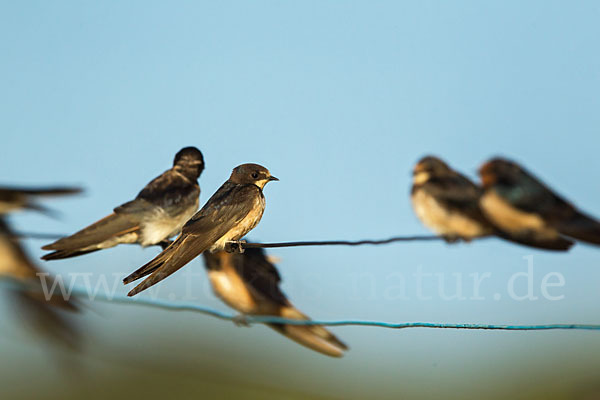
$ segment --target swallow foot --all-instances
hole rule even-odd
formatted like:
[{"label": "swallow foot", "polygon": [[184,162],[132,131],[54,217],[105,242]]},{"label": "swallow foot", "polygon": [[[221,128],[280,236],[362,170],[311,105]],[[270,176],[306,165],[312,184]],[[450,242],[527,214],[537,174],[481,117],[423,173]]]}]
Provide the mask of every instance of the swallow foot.
[{"label": "swallow foot", "polygon": [[230,241],[226,242],[225,247],[225,251],[229,253],[237,253],[241,254],[244,253],[244,249],[243,244],[247,243],[246,242],[245,240],[241,240],[237,241]]},{"label": "swallow foot", "polygon": [[243,314],[240,314],[233,317],[232,320],[235,325],[239,327],[250,327],[250,323],[248,321],[247,316]]},{"label": "swallow foot", "polygon": [[169,245],[173,243],[173,240],[165,239],[157,243],[157,245],[161,246],[161,247],[164,251]]},{"label": "swallow foot", "polygon": [[446,235],[442,237],[447,244],[452,244],[457,243],[461,241],[461,239],[459,236],[451,235]]}]

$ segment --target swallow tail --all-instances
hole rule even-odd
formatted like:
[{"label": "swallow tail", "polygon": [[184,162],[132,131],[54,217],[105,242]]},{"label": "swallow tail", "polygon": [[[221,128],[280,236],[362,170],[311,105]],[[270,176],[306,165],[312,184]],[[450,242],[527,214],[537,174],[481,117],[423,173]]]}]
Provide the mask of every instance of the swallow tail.
[{"label": "swallow tail", "polygon": [[591,244],[600,245],[600,223],[592,218],[582,213],[577,213],[576,216],[560,224],[558,227],[559,232],[565,235]]},{"label": "swallow tail", "polygon": [[[342,357],[345,350],[349,350],[347,346],[324,327],[316,325],[309,326],[274,324],[268,324],[271,328],[285,336],[306,347],[325,355],[333,357]],[[281,314],[281,318],[304,320],[311,320],[306,316],[292,306],[282,307]]]},{"label": "swallow tail", "polygon": [[137,222],[124,215],[113,213],[108,216],[74,234],[42,247],[45,250],[54,250],[54,252],[44,255],[42,259],[47,260],[51,260],[67,258],[77,256],[99,250],[112,247],[120,243],[134,243],[137,239],[140,227]]},{"label": "swallow tail", "polygon": [[181,236],[177,240],[170,245],[155,258],[128,276],[122,281],[126,284],[148,275],[151,275],[128,293],[128,296],[133,296],[163,280],[184,266],[193,259],[202,253],[203,249],[186,242],[191,239],[187,236],[180,240]]},{"label": "swallow tail", "polygon": [[39,188],[17,189],[20,191],[28,195],[37,196],[56,196],[77,194],[82,192],[82,188],[72,187],[49,187],[47,188]]},{"label": "swallow tail", "polygon": [[170,245],[153,259],[139,268],[135,271],[123,279],[123,284],[128,284],[139,279],[149,275],[165,263],[172,255],[174,251],[171,244]]}]

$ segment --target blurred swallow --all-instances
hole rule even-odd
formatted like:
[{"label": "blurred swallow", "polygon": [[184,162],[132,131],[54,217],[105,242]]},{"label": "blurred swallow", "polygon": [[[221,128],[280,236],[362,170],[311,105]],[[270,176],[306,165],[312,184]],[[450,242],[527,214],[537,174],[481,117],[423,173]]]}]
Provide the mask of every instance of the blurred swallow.
[{"label": "blurred swallow", "polygon": [[547,244],[548,248],[555,250],[566,250],[575,243],[563,236],[594,244],[600,245],[600,223],[577,209],[571,204],[554,192],[534,176],[514,162],[499,158],[495,158],[484,164],[479,171],[484,190],[480,203],[483,211],[490,221],[502,231],[524,242],[534,241]]},{"label": "blurred swallow", "polygon": [[51,210],[35,202],[36,198],[40,197],[44,197],[68,195],[80,193],[83,189],[74,187],[57,187],[35,188],[13,187],[0,187],[0,215],[21,209],[28,209],[38,211],[47,214],[52,214]]},{"label": "blurred swallow", "polygon": [[172,168],[166,171],[146,185],[136,198],[115,208],[113,213],[74,234],[42,247],[43,250],[55,250],[43,256],[43,260],[53,260],[77,256],[103,249],[110,248],[122,243],[132,244],[137,243],[144,247],[158,244],[166,246],[169,238],[178,234],[185,223],[198,210],[200,190],[197,180],[204,168],[204,160],[201,152],[196,147],[185,147],[176,154]]},{"label": "blurred swallow", "polygon": [[493,233],[493,229],[481,211],[479,205],[479,199],[482,193],[482,189],[466,177],[452,169],[444,161],[430,155],[421,159],[416,165],[413,172],[413,184],[411,192],[412,205],[417,216],[426,226],[450,242],[459,239],[467,241],[479,237],[487,236]]},{"label": "blurred swallow", "polygon": [[148,275],[149,277],[129,292],[127,296],[132,296],[150,287],[164,279],[185,265],[204,251],[208,250],[212,252],[224,250],[228,243],[238,241],[258,224],[263,214],[265,206],[265,199],[263,193],[264,186],[271,181],[277,181],[266,168],[256,164],[244,164],[235,168],[228,179],[207,202],[183,227],[181,235],[159,255],[124,279],[124,283],[127,284]]},{"label": "blurred swallow", "polygon": [[36,267],[27,255],[4,218],[0,216],[0,275],[5,279],[12,279],[18,284],[9,288],[8,292],[18,310],[17,315],[27,322],[36,331],[43,336],[73,349],[78,349],[80,344],[80,333],[75,324],[64,314],[64,310],[74,312],[80,310],[74,298],[67,299],[60,293],[45,294],[41,280],[45,278],[47,291],[55,288],[55,278],[46,274],[41,278],[42,271]]},{"label": "blurred swallow", "polygon": [[[214,293],[228,305],[244,315],[268,315],[290,319],[311,320],[293,306],[279,287],[281,278],[276,268],[268,259],[261,248],[249,248],[243,253],[231,253],[220,251],[215,253],[207,252],[203,253],[205,264]],[[325,328],[321,326],[308,326],[277,324],[268,324],[272,329],[306,347],[326,355],[340,358],[348,347]]]}]

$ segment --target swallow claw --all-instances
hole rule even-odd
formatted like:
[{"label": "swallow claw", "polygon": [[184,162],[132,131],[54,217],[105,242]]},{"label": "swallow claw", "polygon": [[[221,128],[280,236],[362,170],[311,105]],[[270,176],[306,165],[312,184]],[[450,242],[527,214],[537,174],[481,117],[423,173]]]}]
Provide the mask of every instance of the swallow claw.
[{"label": "swallow claw", "polygon": [[445,235],[443,236],[442,236],[445,242],[449,244],[452,244],[460,242],[463,239],[458,236],[454,235]]},{"label": "swallow claw", "polygon": [[229,253],[237,253],[241,254],[244,253],[244,249],[243,244],[247,243],[246,242],[245,240],[241,240],[237,241],[230,241],[226,242],[225,247],[225,251]]},{"label": "swallow claw", "polygon": [[235,325],[239,327],[250,327],[250,323],[248,321],[247,316],[243,314],[240,314],[233,317],[232,320]]}]

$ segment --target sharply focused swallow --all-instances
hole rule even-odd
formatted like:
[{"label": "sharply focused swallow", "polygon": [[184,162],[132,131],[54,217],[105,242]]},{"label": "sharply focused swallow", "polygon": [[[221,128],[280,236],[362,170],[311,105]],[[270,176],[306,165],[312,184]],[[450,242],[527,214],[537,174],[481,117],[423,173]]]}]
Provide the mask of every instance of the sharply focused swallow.
[{"label": "sharply focused swallow", "polygon": [[[228,305],[244,315],[269,315],[288,319],[309,320],[307,316],[302,313],[291,304],[279,287],[281,278],[276,268],[269,260],[262,249],[256,248],[249,248],[243,253],[231,253],[220,251],[215,253],[207,252],[203,253],[205,264],[212,287],[216,295]],[[316,325],[308,326],[277,324],[268,324],[269,327],[302,345],[328,356],[341,357],[347,346],[326,329]]]},{"label": "sharply focused swallow", "polygon": [[165,246],[169,243],[169,238],[178,234],[183,226],[198,209],[200,189],[197,181],[204,168],[204,160],[201,152],[196,147],[186,147],[179,151],[174,158],[173,167],[148,183],[135,199],[115,208],[113,213],[74,234],[42,247],[45,250],[54,250],[41,258],[45,260],[51,260],[72,257],[112,247],[122,243],[131,244],[137,243],[144,247],[157,244]]},{"label": "sharply focused swallow", "polygon": [[78,312],[78,308],[73,298],[69,299],[64,298],[61,293],[45,294],[43,290],[41,279],[45,280],[47,291],[55,287],[54,282],[55,278],[45,273],[43,278],[38,276],[43,272],[36,267],[27,255],[4,218],[0,216],[0,276],[15,281],[15,287],[9,287],[8,293],[15,302],[18,310],[18,316],[28,322],[32,328],[46,337],[75,349],[79,347],[80,338],[78,328],[64,315],[64,311]]},{"label": "sharply focused swallow", "polygon": [[49,209],[35,202],[36,198],[43,197],[67,195],[79,193],[83,190],[79,188],[69,187],[55,187],[35,188],[13,187],[0,187],[0,214],[6,214],[6,213],[21,209],[29,209],[46,213],[52,213]]},{"label": "sharply focused swallow", "polygon": [[207,250],[212,252],[224,250],[229,242],[235,242],[242,238],[258,224],[264,212],[265,204],[263,189],[268,182],[278,180],[265,168],[256,164],[244,164],[235,168],[228,179],[207,202],[183,227],[181,235],[159,255],[124,279],[124,283],[127,284],[148,275],[151,275],[129,292],[127,296],[132,296],[152,286],[170,275]]},{"label": "sharply focused swallow", "polygon": [[484,191],[480,202],[482,210],[491,223],[504,232],[524,242],[534,241],[547,243],[549,248],[560,250],[567,250],[574,242],[563,236],[594,244],[600,245],[600,223],[577,209],[570,203],[555,193],[538,179],[514,162],[496,157],[484,164],[479,171]]},{"label": "sharply focused swallow", "polygon": [[482,189],[466,177],[450,168],[447,164],[438,158],[432,156],[428,156],[421,159],[416,165],[413,172],[413,184],[411,192],[412,205],[417,216],[426,226],[449,241],[457,239],[468,240],[479,237],[487,236],[493,233],[493,229],[482,213],[479,206],[479,199],[482,193]]}]

